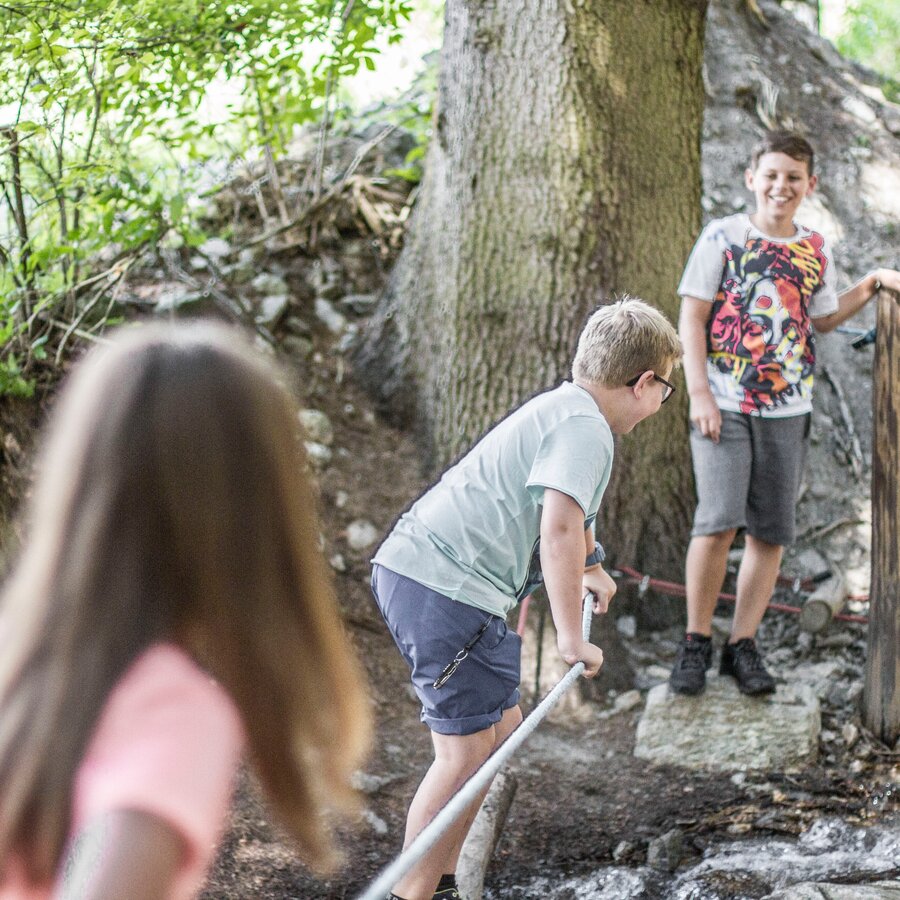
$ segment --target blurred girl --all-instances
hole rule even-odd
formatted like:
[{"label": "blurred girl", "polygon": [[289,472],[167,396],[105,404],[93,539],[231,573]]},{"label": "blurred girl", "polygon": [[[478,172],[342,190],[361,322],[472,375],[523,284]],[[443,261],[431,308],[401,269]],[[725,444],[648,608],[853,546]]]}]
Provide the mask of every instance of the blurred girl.
[{"label": "blurred girl", "polygon": [[226,816],[237,766],[245,745],[275,813],[315,866],[333,862],[332,844],[321,815],[327,806],[353,807],[348,779],[368,743],[369,716],[354,655],[344,636],[318,544],[319,535],[294,403],[256,354],[220,326],[136,327],[87,357],[63,392],[51,426],[31,505],[30,533],[0,608],[0,898],[189,898],[202,884]]}]

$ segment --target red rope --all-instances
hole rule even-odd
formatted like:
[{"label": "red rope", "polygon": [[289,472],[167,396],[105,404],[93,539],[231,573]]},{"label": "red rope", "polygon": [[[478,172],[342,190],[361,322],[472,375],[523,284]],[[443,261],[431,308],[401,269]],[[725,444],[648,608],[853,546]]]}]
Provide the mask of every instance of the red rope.
[{"label": "red rope", "polygon": [[[673,582],[652,578],[637,571],[627,566],[617,566],[614,571],[627,576],[629,580],[641,584],[644,588],[651,587],[659,593],[682,597],[686,596],[686,589],[684,585]],[[850,614],[838,613],[833,618],[845,621],[868,624],[868,617]],[[799,614],[801,610],[799,607],[775,603],[769,603],[768,608],[773,610]],[[718,599],[736,603],[736,595],[722,592],[718,594]],[[793,585],[798,583],[795,579],[784,576],[779,576],[779,583]],[[811,578],[798,581],[800,586],[809,589],[814,583]],[[848,599],[861,600],[868,600],[868,595],[855,595]],[[522,620],[520,616],[520,625]]]}]

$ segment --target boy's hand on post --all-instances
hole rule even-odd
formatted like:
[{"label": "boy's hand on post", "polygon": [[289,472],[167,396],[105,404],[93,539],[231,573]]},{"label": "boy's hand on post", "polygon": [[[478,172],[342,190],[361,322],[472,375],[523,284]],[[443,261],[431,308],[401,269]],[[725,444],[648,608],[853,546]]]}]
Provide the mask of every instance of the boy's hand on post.
[{"label": "boy's hand on post", "polygon": [[611,601],[617,590],[617,584],[601,565],[597,565],[585,570],[582,581],[584,593],[592,595],[592,606],[594,614],[602,614],[607,612]]},{"label": "boy's hand on post", "polygon": [[713,442],[718,443],[721,430],[721,413],[711,392],[707,390],[690,395],[690,419],[704,437],[710,438]]},{"label": "boy's hand on post", "polygon": [[880,268],[874,272],[877,284],[880,288],[888,289],[900,294],[900,271],[884,268]]}]

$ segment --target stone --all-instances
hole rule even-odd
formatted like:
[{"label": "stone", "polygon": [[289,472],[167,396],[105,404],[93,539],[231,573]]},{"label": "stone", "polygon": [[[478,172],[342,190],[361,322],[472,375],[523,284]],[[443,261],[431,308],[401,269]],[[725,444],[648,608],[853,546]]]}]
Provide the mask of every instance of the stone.
[{"label": "stone", "polygon": [[630,615],[624,615],[616,619],[616,627],[620,635],[627,638],[634,638],[636,635],[637,627],[635,617]]},{"label": "stone", "polygon": [[841,734],[844,741],[848,748],[851,748],[856,742],[859,736],[859,728],[853,723],[845,723],[841,730]]},{"label": "stone", "polygon": [[287,283],[282,277],[274,273],[268,272],[261,272],[252,279],[251,284],[252,289],[262,295],[272,295],[289,294],[289,289]]},{"label": "stone", "polygon": [[883,881],[866,884],[845,884],[814,882],[805,882],[788,887],[767,895],[763,900],[900,900],[900,885],[895,881]]},{"label": "stone", "polygon": [[285,294],[272,294],[264,297],[258,302],[256,320],[259,324],[271,327],[275,325],[285,312],[289,303],[289,295]]},{"label": "stone", "polygon": [[343,332],[348,324],[345,316],[336,310],[329,300],[319,296],[315,301],[315,313],[319,320],[323,322],[328,330],[334,334],[339,334]]},{"label": "stone", "polygon": [[183,290],[178,287],[164,289],[159,295],[153,311],[157,314],[187,313],[193,315],[210,315],[215,313],[216,309],[214,300],[205,292]]},{"label": "stone", "polygon": [[230,255],[233,251],[231,244],[227,240],[217,237],[212,237],[205,241],[199,248],[201,253],[216,260],[219,260]]},{"label": "stone", "polygon": [[876,121],[877,115],[869,104],[859,98],[852,95],[847,95],[841,102],[841,108],[855,118],[864,123],[871,124]]},{"label": "stone", "polygon": [[309,338],[293,334],[287,334],[281,341],[281,347],[284,353],[290,356],[302,359],[308,358],[313,353],[313,343]]},{"label": "stone", "polygon": [[635,756],[658,763],[675,765],[690,769],[706,769],[724,772],[756,770],[795,770],[815,761],[821,724],[819,703],[813,692],[803,684],[780,685],[774,694],[764,697],[746,697],[739,692],[734,679],[709,673],[706,692],[696,697],[671,694],[666,684],[657,685],[648,694],[646,705],[637,729]]},{"label": "stone", "polygon": [[298,415],[302,426],[308,440],[317,442],[329,447],[333,442],[334,435],[331,421],[325,413],[319,410],[308,408],[300,410]]},{"label": "stone", "polygon": [[672,872],[677,868],[683,856],[683,833],[678,829],[673,829],[650,841],[647,852],[647,864],[654,868]]},{"label": "stone", "polygon": [[320,443],[313,441],[305,441],[304,444],[308,458],[313,468],[317,470],[323,469],[331,462],[332,456],[332,452],[329,447]]},{"label": "stone", "polygon": [[334,570],[339,573],[345,573],[347,570],[347,565],[343,555],[339,553],[336,553],[329,558],[329,563]]},{"label": "stone", "polygon": [[372,312],[377,302],[378,298],[376,294],[349,294],[341,298],[339,305],[357,315],[367,315]]},{"label": "stone", "polygon": [[381,535],[380,530],[373,524],[366,520],[355,520],[347,526],[346,533],[347,542],[351,549],[358,550],[363,550],[371,546],[378,540]]},{"label": "stone", "polygon": [[614,702],[614,710],[617,712],[622,712],[630,710],[639,705],[642,701],[641,693],[637,690],[629,690],[617,696]]},{"label": "stone", "polygon": [[382,835],[386,834],[388,831],[388,826],[385,821],[378,816],[370,809],[365,809],[363,812],[363,817],[377,834]]},{"label": "stone", "polygon": [[368,795],[376,793],[387,785],[396,781],[399,776],[395,775],[376,775],[360,771],[355,771],[351,777],[351,784],[357,790]]}]

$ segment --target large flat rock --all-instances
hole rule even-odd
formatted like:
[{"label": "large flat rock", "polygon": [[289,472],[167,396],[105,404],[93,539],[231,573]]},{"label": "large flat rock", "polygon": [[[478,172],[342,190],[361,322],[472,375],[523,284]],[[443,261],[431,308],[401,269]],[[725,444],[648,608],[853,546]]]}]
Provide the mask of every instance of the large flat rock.
[{"label": "large flat rock", "polygon": [[804,685],[779,686],[775,694],[764,697],[748,697],[741,694],[732,678],[709,673],[706,691],[696,698],[670,693],[667,684],[658,685],[649,692],[645,709],[638,726],[635,753],[637,757],[658,763],[678,765],[682,767],[732,772],[756,769],[780,771],[796,770],[816,760],[820,727],[819,703],[813,692]]},{"label": "large flat rock", "polygon": [[827,883],[802,883],[776,892],[767,896],[764,900],[900,900],[900,883],[883,881],[862,885],[851,885]]}]

